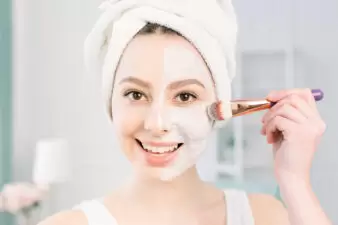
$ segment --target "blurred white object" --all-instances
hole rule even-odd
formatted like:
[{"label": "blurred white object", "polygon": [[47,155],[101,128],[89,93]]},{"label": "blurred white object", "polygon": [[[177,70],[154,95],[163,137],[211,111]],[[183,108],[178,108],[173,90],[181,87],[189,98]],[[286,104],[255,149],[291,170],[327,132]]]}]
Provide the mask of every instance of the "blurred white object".
[{"label": "blurred white object", "polygon": [[37,142],[35,159],[33,171],[33,182],[41,187],[56,183],[60,183],[65,182],[69,180],[71,175],[71,168],[69,146],[67,140],[55,138],[53,139],[44,139]]}]

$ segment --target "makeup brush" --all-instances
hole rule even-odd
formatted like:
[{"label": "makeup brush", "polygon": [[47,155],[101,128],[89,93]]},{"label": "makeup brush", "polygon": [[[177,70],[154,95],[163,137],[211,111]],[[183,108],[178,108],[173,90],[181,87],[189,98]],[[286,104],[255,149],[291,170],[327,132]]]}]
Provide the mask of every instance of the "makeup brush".
[{"label": "makeup brush", "polygon": [[[210,118],[213,120],[219,121],[220,120],[224,120],[227,111],[231,110],[231,113],[232,117],[236,117],[249,114],[260,111],[268,109],[274,106],[277,102],[271,102],[265,99],[248,99],[244,100],[236,100],[230,101],[230,103],[225,104],[220,101],[212,104],[208,107],[207,112]],[[319,101],[323,99],[324,95],[324,93],[319,89],[312,89],[311,91],[315,101]]]}]

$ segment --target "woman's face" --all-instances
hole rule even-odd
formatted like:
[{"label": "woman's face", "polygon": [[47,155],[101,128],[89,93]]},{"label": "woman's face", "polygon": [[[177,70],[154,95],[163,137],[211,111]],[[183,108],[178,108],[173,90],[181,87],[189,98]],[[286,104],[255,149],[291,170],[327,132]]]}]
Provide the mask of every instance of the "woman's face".
[{"label": "woman's face", "polygon": [[112,111],[115,129],[121,143],[124,152],[135,168],[137,172],[143,175],[154,177],[164,180],[169,180],[179,175],[194,165],[199,155],[206,147],[208,137],[212,129],[212,123],[207,116],[206,107],[216,100],[211,75],[207,66],[197,50],[186,40],[182,37],[171,35],[154,35],[138,35],[127,47],[116,72],[112,100]]}]

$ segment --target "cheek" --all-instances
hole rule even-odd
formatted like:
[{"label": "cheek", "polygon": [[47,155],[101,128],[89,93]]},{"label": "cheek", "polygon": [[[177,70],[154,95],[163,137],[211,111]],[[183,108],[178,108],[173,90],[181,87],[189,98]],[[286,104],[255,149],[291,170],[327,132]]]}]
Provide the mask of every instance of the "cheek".
[{"label": "cheek", "polygon": [[128,103],[126,99],[118,99],[112,102],[113,126],[122,150],[128,159],[132,162],[134,153],[133,149],[135,149],[135,143],[134,139],[137,132],[138,132],[142,129],[144,121],[145,107],[138,107],[132,106]]},{"label": "cheek", "polygon": [[144,116],[146,112],[146,107],[142,106],[132,106],[126,99],[118,98],[117,100],[113,99],[112,106],[113,125],[117,134],[120,136],[125,137],[131,137],[143,126],[144,120]]},{"label": "cheek", "polygon": [[175,108],[171,110],[173,125],[177,127],[179,131],[185,140],[186,141],[194,142],[195,141],[201,141],[207,139],[210,134],[212,130],[212,121],[208,118],[207,113],[207,109],[205,105],[195,105],[197,106],[192,106],[184,108]]}]

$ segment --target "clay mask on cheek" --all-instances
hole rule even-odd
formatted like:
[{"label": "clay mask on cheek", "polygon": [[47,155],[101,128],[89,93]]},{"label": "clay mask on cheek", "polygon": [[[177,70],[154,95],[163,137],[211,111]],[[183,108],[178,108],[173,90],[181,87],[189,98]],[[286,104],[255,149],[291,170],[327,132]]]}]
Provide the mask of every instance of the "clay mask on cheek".
[{"label": "clay mask on cheek", "polygon": [[192,106],[184,108],[172,107],[170,110],[170,114],[172,122],[172,128],[171,132],[177,137],[180,137],[183,143],[183,144],[178,150],[177,155],[174,161],[160,172],[160,180],[170,180],[180,175],[188,169],[194,165],[195,165],[199,157],[206,148],[208,139],[212,130],[212,124],[206,114],[206,107],[200,104],[198,105]]}]

